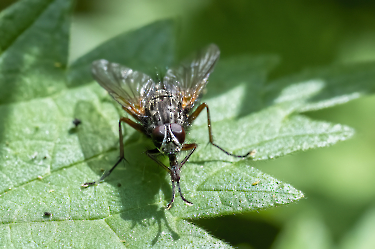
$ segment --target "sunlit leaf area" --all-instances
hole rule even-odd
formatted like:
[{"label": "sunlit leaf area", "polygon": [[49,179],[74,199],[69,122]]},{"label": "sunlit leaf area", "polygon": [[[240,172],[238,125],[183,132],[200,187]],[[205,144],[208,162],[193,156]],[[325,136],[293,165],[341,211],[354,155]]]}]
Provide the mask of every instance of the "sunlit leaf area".
[{"label": "sunlit leaf area", "polygon": [[[375,2],[364,0],[261,1],[191,0],[141,0],[135,1],[113,0],[3,0],[0,6],[0,248],[192,248],[291,249],[306,248],[375,248],[375,114]],[[210,107],[213,137],[216,143],[231,153],[242,155],[254,150],[250,157],[240,159],[229,156],[209,144],[206,112],[202,113],[187,132],[186,143],[197,143],[198,147],[181,170],[181,189],[186,199],[194,204],[189,206],[177,195],[171,209],[165,208],[172,196],[171,176],[144,153],[155,147],[150,138],[123,124],[125,160],[103,182],[86,188],[81,187],[83,183],[96,180],[116,163],[120,155],[119,148],[118,119],[129,116],[91,76],[90,67],[93,60],[106,59],[143,72],[155,78],[193,52],[214,42],[222,52],[201,99]],[[178,159],[182,161],[188,152],[180,152]],[[162,162],[168,166],[168,158],[159,157]]]}]

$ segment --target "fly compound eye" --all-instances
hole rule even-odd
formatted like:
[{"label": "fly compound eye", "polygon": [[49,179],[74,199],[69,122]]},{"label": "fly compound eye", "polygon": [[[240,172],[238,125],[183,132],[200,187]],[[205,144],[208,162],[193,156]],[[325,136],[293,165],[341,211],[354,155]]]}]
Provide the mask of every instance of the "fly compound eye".
[{"label": "fly compound eye", "polygon": [[175,137],[176,137],[180,144],[183,144],[185,140],[185,133],[184,128],[180,125],[174,123],[170,125],[171,129],[171,130]]},{"label": "fly compound eye", "polygon": [[152,137],[153,141],[155,144],[159,144],[161,145],[164,139],[165,133],[165,126],[163,125],[161,125],[157,127],[152,131]]}]

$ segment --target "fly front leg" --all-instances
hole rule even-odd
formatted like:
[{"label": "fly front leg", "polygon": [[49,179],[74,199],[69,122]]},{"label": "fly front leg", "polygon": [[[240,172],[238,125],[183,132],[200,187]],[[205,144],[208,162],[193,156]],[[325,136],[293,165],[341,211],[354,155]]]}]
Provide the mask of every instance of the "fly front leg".
[{"label": "fly front leg", "polygon": [[172,181],[172,196],[171,201],[167,204],[166,209],[169,210],[171,208],[175,198],[175,183],[176,182]]},{"label": "fly front leg", "polygon": [[160,166],[170,173],[171,171],[171,169],[163,164],[160,160],[157,159],[157,156],[161,154],[160,153],[159,150],[155,148],[156,149],[148,150],[146,151],[146,155],[152,159],[154,161]]},{"label": "fly front leg", "polygon": [[181,163],[178,163],[175,155],[170,155],[169,158],[171,166],[170,170],[171,170],[172,191],[172,198],[170,202],[168,204],[166,208],[170,209],[173,203],[175,196],[175,183],[177,184],[178,190],[181,198],[185,203],[189,205],[193,205],[193,203],[189,201],[183,196],[180,185],[180,172],[182,167],[187,161],[196,149],[198,145],[194,143],[190,144],[184,144],[182,148],[182,150],[187,151],[185,150],[190,150],[189,154],[183,159]]},{"label": "fly front leg", "polygon": [[244,155],[236,155],[231,153],[227,151],[221,147],[214,143],[211,127],[211,125],[210,114],[208,105],[205,103],[200,104],[197,109],[189,116],[188,121],[191,124],[199,115],[203,110],[205,107],[207,111],[207,118],[209,137],[209,141],[212,145],[216,147],[228,155],[235,157],[242,158],[244,158],[250,155],[254,155],[255,154],[255,150],[253,150],[249,152]]},{"label": "fly front leg", "polygon": [[[191,144],[184,144],[182,148],[182,150],[190,150],[189,154],[185,157],[179,165],[179,170],[181,170],[182,166],[185,164],[196,149],[198,146],[197,144],[193,143]],[[179,182],[178,180],[177,185],[181,199],[186,203],[191,206],[193,205],[193,203],[185,199],[182,193],[180,186],[180,180]]]},{"label": "fly front leg", "polygon": [[175,199],[175,191],[176,185],[177,183],[178,190],[181,197],[183,201],[189,205],[193,205],[193,203],[185,199],[182,193],[180,186],[180,171],[182,166],[184,165],[196,148],[198,146],[195,144],[186,144],[182,146],[182,150],[190,150],[189,154],[187,155],[181,163],[178,163],[177,159],[176,154],[172,154],[168,155],[170,166],[171,167],[168,167],[161,162],[161,161],[157,159],[157,156],[161,154],[160,153],[158,149],[155,149],[146,151],[146,154],[153,160],[157,163],[169,173],[171,177],[172,189],[172,196],[170,202],[167,204],[166,209],[170,209]]},{"label": "fly front leg", "polygon": [[139,124],[129,119],[130,118],[121,117],[119,121],[119,130],[120,150],[120,155],[118,160],[115,164],[110,170],[105,172],[97,181],[91,182],[87,182],[81,185],[82,187],[86,187],[94,185],[102,181],[112,173],[112,172],[116,167],[122,160],[126,160],[124,156],[124,150],[123,137],[121,125],[121,122],[124,122],[136,130],[140,132],[143,132],[143,128],[142,125]]},{"label": "fly front leg", "polygon": [[[164,165],[161,161],[157,159],[157,156],[161,154],[157,148],[150,150],[146,151],[147,156],[148,156],[157,163],[158,163],[158,165],[165,169],[169,173],[171,177],[172,187],[172,194],[171,201],[167,204],[166,209],[170,209],[171,208],[175,198],[175,189],[176,173],[175,166],[171,166],[171,168],[168,167]],[[171,165],[178,162],[175,159],[173,163],[170,163]],[[178,175],[178,182],[179,180],[179,173]]]},{"label": "fly front leg", "polygon": [[191,143],[193,144],[184,144],[182,148],[183,151],[190,150],[189,154],[184,158],[180,164],[180,169],[181,169],[183,165],[187,162],[190,157],[196,149],[199,146],[195,143]]}]

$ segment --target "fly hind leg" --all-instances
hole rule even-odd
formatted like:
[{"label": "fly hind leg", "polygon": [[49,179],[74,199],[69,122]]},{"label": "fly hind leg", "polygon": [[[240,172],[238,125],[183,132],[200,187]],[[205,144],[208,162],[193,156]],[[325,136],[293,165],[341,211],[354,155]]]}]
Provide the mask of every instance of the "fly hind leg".
[{"label": "fly hind leg", "polygon": [[255,154],[255,150],[250,151],[244,155],[236,155],[227,151],[221,147],[214,143],[211,126],[210,114],[208,105],[205,103],[200,104],[197,109],[189,116],[188,121],[191,124],[199,115],[203,110],[205,107],[207,111],[207,118],[209,137],[209,143],[216,147],[228,155],[239,158],[244,158],[250,155],[251,156]]},{"label": "fly hind leg", "polygon": [[94,185],[102,181],[111,174],[114,169],[119,165],[122,160],[126,160],[124,156],[124,150],[123,137],[121,125],[121,122],[123,122],[127,124],[133,128],[138,131],[143,132],[143,128],[142,125],[135,122],[129,119],[130,118],[121,117],[119,121],[119,130],[120,150],[120,155],[118,160],[112,168],[108,171],[104,172],[104,173],[97,181],[91,182],[86,182],[80,186],[85,187],[86,187]]}]

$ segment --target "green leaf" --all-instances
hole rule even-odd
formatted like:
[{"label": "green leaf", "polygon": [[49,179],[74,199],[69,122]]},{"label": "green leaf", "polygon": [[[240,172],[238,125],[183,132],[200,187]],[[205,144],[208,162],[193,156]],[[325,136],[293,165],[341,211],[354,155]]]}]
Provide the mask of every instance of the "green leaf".
[{"label": "green leaf", "polygon": [[278,102],[288,101],[292,100],[291,97],[295,100],[301,98],[300,91],[304,88],[308,89],[311,93],[316,92],[316,94],[312,94],[298,109],[299,112],[302,112],[321,109],[344,103],[364,95],[374,93],[375,91],[375,63],[372,62],[337,65],[319,69],[309,69],[296,75],[277,80],[271,83],[268,88],[267,95],[268,102],[276,99],[274,97],[281,94],[279,93],[285,91],[285,87],[294,83],[292,87],[288,90],[289,99],[287,98],[278,99]]},{"label": "green leaf", "polygon": [[1,14],[0,19],[0,36],[2,37],[0,45],[1,56],[0,65],[0,104],[29,100],[35,98],[49,96],[58,92],[65,88],[65,71],[68,53],[69,31],[69,15],[71,7],[71,1],[29,0],[12,6]]},{"label": "green leaf", "polygon": [[[82,183],[98,179],[103,172],[111,168],[118,158],[118,117],[125,114],[101,87],[90,78],[89,67],[94,59],[105,58],[148,72],[155,66],[163,67],[172,63],[174,57],[174,27],[172,21],[159,21],[138,30],[121,35],[105,43],[67,67],[68,35],[71,0],[22,0],[0,14],[1,55],[0,61],[0,217],[2,224],[0,230],[0,246],[29,248],[35,246],[89,248],[129,247],[138,248],[143,246],[178,247],[189,246],[222,248],[231,247],[190,222],[187,219],[248,212],[290,203],[304,197],[302,192],[252,167],[252,161],[278,157],[296,151],[327,146],[351,137],[354,131],[347,126],[309,119],[298,112],[340,103],[337,98],[351,95],[350,82],[360,82],[354,92],[368,93],[374,91],[371,85],[373,70],[372,65],[354,65],[338,71],[326,70],[325,74],[318,72],[310,77],[297,80],[293,77],[267,84],[267,73],[277,64],[277,57],[245,55],[221,60],[210,80],[206,100],[210,107],[212,125],[216,143],[233,152],[240,154],[254,149],[258,152],[251,158],[240,160],[230,157],[211,146],[204,146],[208,143],[207,119],[203,113],[189,132],[188,140],[199,143],[199,148],[182,169],[181,188],[186,198],[195,204],[189,207],[178,197],[171,211],[163,209],[171,197],[170,175],[145,155],[144,150],[154,148],[150,140],[128,127],[123,127],[125,132],[125,153],[127,161],[117,167],[112,175],[99,185],[84,189],[80,187]],[[77,128],[72,124],[74,117],[83,121]],[[53,216],[45,216],[43,212],[50,212]]]}]

